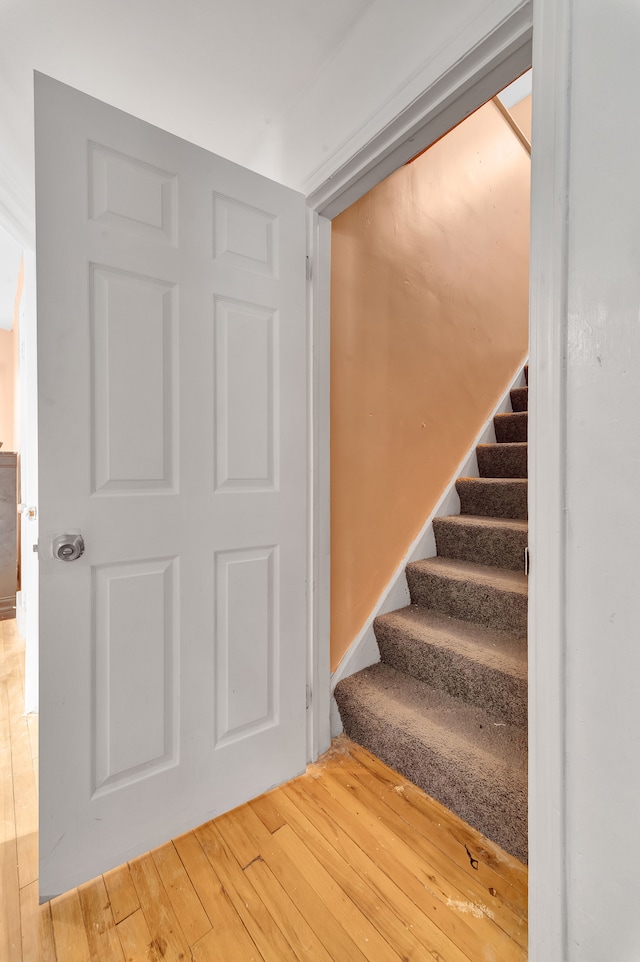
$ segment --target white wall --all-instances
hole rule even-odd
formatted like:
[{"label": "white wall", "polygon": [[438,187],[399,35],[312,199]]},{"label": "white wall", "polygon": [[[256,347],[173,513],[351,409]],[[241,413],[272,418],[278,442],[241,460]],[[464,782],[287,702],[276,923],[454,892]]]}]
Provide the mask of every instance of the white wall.
[{"label": "white wall", "polygon": [[636,0],[583,0],[572,5],[567,306],[566,505],[567,509],[566,592],[566,810],[567,814],[568,958],[571,962],[636,962],[640,956],[640,930],[638,856],[638,818],[640,814],[640,568],[637,556],[640,543],[640,238],[640,125],[637,121],[637,93],[640,88],[640,7]]}]

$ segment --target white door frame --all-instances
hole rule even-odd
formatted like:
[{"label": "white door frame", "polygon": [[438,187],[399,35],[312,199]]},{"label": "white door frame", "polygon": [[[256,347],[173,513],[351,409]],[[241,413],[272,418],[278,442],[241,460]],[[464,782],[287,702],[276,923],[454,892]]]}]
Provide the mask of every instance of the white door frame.
[{"label": "white door frame", "polygon": [[310,615],[312,703],[309,719],[310,758],[329,745],[330,523],[329,488],[330,220],[534,64],[534,122],[532,162],[530,296],[530,360],[532,388],[530,409],[529,540],[534,563],[529,585],[529,954],[530,962],[564,958],[566,904],[564,798],[564,527],[564,469],[563,446],[565,290],[568,127],[566,48],[570,31],[563,5],[556,9],[553,0],[538,0],[535,19],[536,42],[533,46],[533,2],[529,0],[519,8],[308,196],[312,279],[310,302],[310,377],[312,388],[310,423],[312,582],[314,588]]}]

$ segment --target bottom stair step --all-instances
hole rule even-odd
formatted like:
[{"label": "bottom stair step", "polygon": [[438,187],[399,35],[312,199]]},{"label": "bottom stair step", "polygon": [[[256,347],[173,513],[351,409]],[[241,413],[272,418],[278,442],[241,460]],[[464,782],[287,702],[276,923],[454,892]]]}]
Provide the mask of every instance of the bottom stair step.
[{"label": "bottom stair step", "polygon": [[377,664],[340,681],[334,692],[346,734],[424,790],[500,846],[523,861],[527,862],[527,751],[525,730],[505,725],[502,721],[383,664]]}]

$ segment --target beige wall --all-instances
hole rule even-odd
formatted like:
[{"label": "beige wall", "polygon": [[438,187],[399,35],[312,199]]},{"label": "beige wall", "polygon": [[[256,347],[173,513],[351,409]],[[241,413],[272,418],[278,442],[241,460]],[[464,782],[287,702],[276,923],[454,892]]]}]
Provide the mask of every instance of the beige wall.
[{"label": "beige wall", "polygon": [[489,103],[409,165],[404,166],[332,222],[331,352],[331,520],[332,611],[331,662],[333,671],[361,627],[526,353],[528,333],[529,156],[495,106]]}]

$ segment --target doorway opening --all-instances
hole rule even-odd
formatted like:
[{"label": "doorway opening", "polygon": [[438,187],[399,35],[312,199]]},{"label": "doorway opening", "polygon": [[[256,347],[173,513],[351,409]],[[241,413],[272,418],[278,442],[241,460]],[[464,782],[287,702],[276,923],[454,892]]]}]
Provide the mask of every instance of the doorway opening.
[{"label": "doorway opening", "polygon": [[528,351],[531,74],[530,70],[332,220],[331,378],[331,667],[340,717],[333,715],[333,733],[342,729],[519,859],[527,860],[527,583],[525,569],[527,538],[527,390],[524,367]]}]

